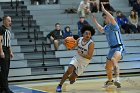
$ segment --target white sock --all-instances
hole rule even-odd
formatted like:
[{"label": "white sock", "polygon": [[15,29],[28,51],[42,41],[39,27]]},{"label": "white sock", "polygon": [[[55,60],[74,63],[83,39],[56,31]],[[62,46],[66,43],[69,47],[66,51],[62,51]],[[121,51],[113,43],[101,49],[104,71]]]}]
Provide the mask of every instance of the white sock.
[{"label": "white sock", "polygon": [[121,80],[119,79],[121,78],[117,77],[116,76],[115,81],[119,82]]}]

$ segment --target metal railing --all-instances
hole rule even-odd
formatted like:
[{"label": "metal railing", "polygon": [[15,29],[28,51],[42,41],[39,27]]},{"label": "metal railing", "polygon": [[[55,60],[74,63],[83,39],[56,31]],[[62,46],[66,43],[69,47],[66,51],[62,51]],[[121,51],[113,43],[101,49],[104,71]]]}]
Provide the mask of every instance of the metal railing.
[{"label": "metal railing", "polygon": [[28,19],[28,33],[27,38],[30,39],[30,28],[32,27],[31,18],[32,18],[29,14]]},{"label": "metal railing", "polygon": [[19,4],[19,0],[16,0],[16,16],[18,16],[18,10]]},{"label": "metal railing", "polygon": [[35,28],[34,26],[34,52],[37,52],[37,44],[38,36],[38,32]]},{"label": "metal railing", "polygon": [[11,0],[11,4],[10,5],[12,9],[14,9],[13,2],[13,0]]},{"label": "metal railing", "polygon": [[24,23],[25,11],[23,8],[25,7],[21,6],[21,14],[22,18],[21,21],[22,19],[21,25],[23,28],[23,30],[25,30]]},{"label": "metal railing", "polygon": [[46,50],[46,45],[43,41],[42,43],[42,66],[45,66],[45,57],[47,49]]}]

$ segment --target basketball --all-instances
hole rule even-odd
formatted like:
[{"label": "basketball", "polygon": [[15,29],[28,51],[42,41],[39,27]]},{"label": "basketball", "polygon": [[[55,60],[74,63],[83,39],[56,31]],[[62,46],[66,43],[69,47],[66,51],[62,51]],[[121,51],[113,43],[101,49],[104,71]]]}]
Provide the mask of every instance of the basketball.
[{"label": "basketball", "polygon": [[71,49],[75,47],[76,41],[73,37],[67,37],[64,39],[64,43],[67,49]]}]

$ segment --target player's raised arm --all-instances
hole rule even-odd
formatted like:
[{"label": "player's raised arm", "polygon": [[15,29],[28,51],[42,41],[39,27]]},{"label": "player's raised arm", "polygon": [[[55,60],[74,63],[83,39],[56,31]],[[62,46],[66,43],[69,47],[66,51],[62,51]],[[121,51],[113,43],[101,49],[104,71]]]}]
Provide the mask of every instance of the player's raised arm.
[{"label": "player's raised arm", "polygon": [[98,30],[102,33],[104,32],[103,28],[97,21],[95,15],[93,15],[92,18],[93,24],[94,22]]},{"label": "player's raised arm", "polygon": [[101,3],[102,10],[107,16],[110,20],[113,25],[117,24],[116,23],[115,19],[114,18],[104,7],[103,3]]}]

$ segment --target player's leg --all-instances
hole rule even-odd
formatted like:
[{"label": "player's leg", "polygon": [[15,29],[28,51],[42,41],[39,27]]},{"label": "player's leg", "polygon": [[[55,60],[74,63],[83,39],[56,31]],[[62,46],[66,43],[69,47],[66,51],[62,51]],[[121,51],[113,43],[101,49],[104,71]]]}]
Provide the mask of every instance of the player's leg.
[{"label": "player's leg", "polygon": [[74,72],[75,68],[73,65],[70,65],[67,70],[63,76],[61,81],[60,84],[60,85],[64,85],[63,84],[68,77],[69,79],[69,75],[70,75]]},{"label": "player's leg", "polygon": [[84,60],[80,59],[81,60],[77,60],[79,61],[78,65],[77,65],[75,70],[74,71],[69,77],[70,84],[73,84],[76,80],[76,78],[82,74],[83,74],[83,73],[87,67],[89,63],[90,62],[88,62]]},{"label": "player's leg", "polygon": [[113,64],[111,60],[107,59],[105,68],[106,70],[107,77],[108,79],[105,83],[105,87],[106,87],[113,84],[113,75],[112,74]]},{"label": "player's leg", "polygon": [[118,62],[119,62],[122,56],[121,57],[121,52],[120,51],[116,51],[113,56],[111,60],[112,60],[114,68],[115,80],[114,84],[119,88],[121,87],[119,80],[120,71]]},{"label": "player's leg", "polygon": [[110,49],[108,55],[107,54],[106,66],[105,67],[108,80],[105,82],[104,86],[106,87],[113,84],[113,76],[112,72],[113,68],[113,63],[111,59],[113,57],[114,51],[113,49]]},{"label": "player's leg", "polygon": [[59,85],[57,86],[56,90],[57,92],[61,92],[62,90],[61,91],[62,86],[66,79],[68,79],[69,75],[73,73],[75,69],[76,68],[72,65],[69,65],[68,69],[67,70],[64,74],[61,80]]},{"label": "player's leg", "polygon": [[73,84],[76,80],[76,79],[78,76],[74,71],[70,76],[69,78],[70,84]]}]

